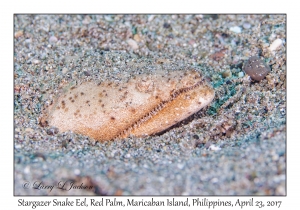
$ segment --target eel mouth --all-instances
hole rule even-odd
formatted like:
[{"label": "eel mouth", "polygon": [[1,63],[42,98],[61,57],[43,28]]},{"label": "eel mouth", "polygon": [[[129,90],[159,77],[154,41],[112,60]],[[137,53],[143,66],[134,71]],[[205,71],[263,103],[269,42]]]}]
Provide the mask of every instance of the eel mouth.
[{"label": "eel mouth", "polygon": [[[166,100],[162,101],[150,111],[130,126],[121,132],[112,139],[120,139],[128,137],[133,130],[140,127],[144,123],[151,119],[154,115],[156,115],[169,103],[177,98],[178,98],[178,96],[184,93],[186,93],[195,89],[200,86],[201,86],[205,83],[204,79],[202,79],[195,84],[189,87],[182,88],[178,90],[173,90],[170,95],[170,98]],[[170,128],[166,128],[164,131],[158,132],[161,133]],[[153,133],[152,135],[159,134],[157,133]]]},{"label": "eel mouth", "polygon": [[[126,138],[131,135],[138,137],[156,135],[165,131],[175,124],[190,116],[210,103],[214,95],[213,90],[203,77],[200,72],[194,71],[187,72],[176,72],[171,74],[166,77],[165,74],[158,74],[153,79],[156,85],[152,88],[152,83],[145,83],[138,87],[143,90],[136,90],[136,85],[140,80],[134,80],[129,83],[123,82],[126,88],[132,89],[132,94],[128,96],[128,101],[123,101],[117,97],[114,103],[108,103],[113,100],[107,100],[106,108],[103,112],[104,102],[99,106],[98,93],[94,92],[91,95],[83,93],[99,88],[101,93],[108,88],[113,94],[109,94],[111,98],[121,95],[120,90],[115,87],[106,87],[105,85],[94,87],[95,84],[90,83],[80,87],[78,90],[69,92],[63,91],[43,112],[47,122],[43,124],[49,124],[59,128],[60,132],[71,130],[76,133],[89,136],[98,141],[103,141]],[[74,94],[81,92],[83,96],[76,104],[71,100]],[[77,112],[80,108],[84,109],[81,116],[76,116]],[[70,107],[70,111],[56,107],[66,105],[66,109]],[[86,102],[91,100],[95,102],[87,107]],[[151,85],[151,92],[145,94],[148,90]]]}]

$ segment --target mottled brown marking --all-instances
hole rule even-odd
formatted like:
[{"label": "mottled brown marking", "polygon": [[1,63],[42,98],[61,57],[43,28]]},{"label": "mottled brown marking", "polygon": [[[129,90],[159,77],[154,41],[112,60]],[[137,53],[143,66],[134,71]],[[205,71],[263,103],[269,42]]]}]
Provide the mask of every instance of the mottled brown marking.
[{"label": "mottled brown marking", "polygon": [[123,95],[122,96],[121,95],[119,99],[121,100],[119,101],[123,101],[126,97],[127,96]]},{"label": "mottled brown marking", "polygon": [[[49,109],[49,122],[51,126],[57,127],[63,132],[70,130],[80,134],[87,135],[100,141],[126,137],[132,135],[137,137],[156,134],[168,128],[174,124],[188,117],[210,103],[214,96],[214,90],[207,85],[201,85],[202,77],[190,70],[187,74],[182,71],[168,73],[160,71],[152,75],[138,75],[136,81],[131,78],[126,82],[108,87],[108,81],[98,87],[96,83],[90,82],[84,83],[69,94],[70,91],[66,91],[66,97],[58,97],[58,101],[53,103],[56,107],[60,106],[62,111],[58,110],[54,107]],[[152,92],[136,91],[136,84],[145,79],[145,83],[152,82],[154,87]],[[123,84],[128,84],[127,89],[122,89],[127,87]],[[77,93],[79,99],[75,99]],[[69,103],[74,99],[74,103]],[[101,96],[108,98],[102,98]],[[80,99],[83,94],[84,96]]]}]

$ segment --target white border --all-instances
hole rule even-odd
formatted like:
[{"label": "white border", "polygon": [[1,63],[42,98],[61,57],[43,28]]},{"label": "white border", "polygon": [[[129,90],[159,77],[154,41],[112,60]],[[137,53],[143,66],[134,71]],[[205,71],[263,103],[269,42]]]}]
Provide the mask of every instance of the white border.
[{"label": "white border", "polygon": [[[7,1],[1,4],[1,39],[1,62],[0,75],[1,105],[0,113],[1,143],[1,178],[1,206],[8,207],[17,206],[17,201],[21,197],[13,197],[13,14],[16,13],[263,13],[287,13],[287,40],[288,58],[287,85],[288,91],[287,95],[288,105],[287,143],[288,149],[287,154],[288,166],[287,197],[277,197],[276,199],[283,200],[284,204],[280,209],[299,206],[299,164],[298,148],[299,142],[297,129],[299,130],[298,118],[299,114],[299,88],[297,85],[300,78],[297,60],[299,60],[299,16],[296,4],[293,4],[288,1],[271,0],[265,1],[260,0],[242,1],[238,0],[230,1],[219,0],[205,1],[188,0],[182,1],[167,1],[157,0],[143,1],[139,0],[131,1],[117,0],[111,1],[94,1],[90,0],[80,1],[67,1],[57,0],[45,1],[35,0],[19,1]],[[53,198],[37,197],[28,197],[25,199],[34,200],[47,200]],[[236,197],[220,197],[220,199],[229,200],[236,200]],[[273,197],[262,197],[260,199],[273,200]]]}]

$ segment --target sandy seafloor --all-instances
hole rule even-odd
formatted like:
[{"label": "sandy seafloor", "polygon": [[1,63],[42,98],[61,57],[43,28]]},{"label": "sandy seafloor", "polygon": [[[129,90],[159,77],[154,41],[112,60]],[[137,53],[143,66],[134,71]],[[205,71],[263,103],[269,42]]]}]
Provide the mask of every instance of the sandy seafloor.
[{"label": "sandy seafloor", "polygon": [[[286,15],[193,15],[15,15],[14,20],[14,147],[14,195],[286,195]],[[133,137],[107,142],[96,142],[91,138],[71,132],[57,133],[56,129],[39,124],[43,106],[55,99],[64,85],[92,81],[118,80],[129,78],[133,75],[160,70],[171,70],[195,69],[202,72],[208,82],[214,87],[216,95],[210,106],[200,111],[186,120],[159,135],[140,138]],[[252,55],[258,55],[272,68],[266,79],[254,83],[242,70],[243,63]],[[58,184],[66,181],[85,186],[93,186],[92,190],[86,189],[62,190],[57,188]],[[277,49],[271,51],[269,47],[277,38],[283,42]],[[34,183],[40,183],[40,190],[33,188]],[[52,185],[56,186],[53,190],[41,188]]]}]

